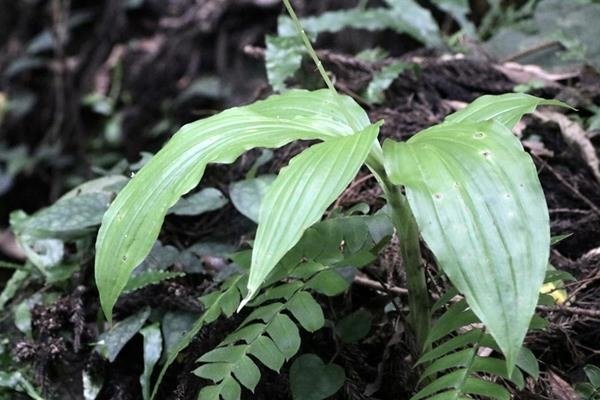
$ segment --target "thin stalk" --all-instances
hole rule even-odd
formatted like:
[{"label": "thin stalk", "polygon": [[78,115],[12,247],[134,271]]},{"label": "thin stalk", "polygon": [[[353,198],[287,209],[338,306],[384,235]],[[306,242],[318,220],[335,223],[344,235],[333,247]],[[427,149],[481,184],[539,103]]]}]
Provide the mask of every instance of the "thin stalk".
[{"label": "thin stalk", "polygon": [[410,312],[409,321],[415,333],[417,344],[419,351],[425,351],[424,345],[430,329],[430,303],[424,268],[420,248],[418,226],[407,201],[398,188],[385,182],[384,189],[391,210],[392,218],[399,240],[401,257],[406,274],[408,293],[408,299]]},{"label": "thin stalk", "polygon": [[307,50],[309,54],[316,66],[320,74],[327,86],[332,92],[338,94],[333,84],[324,68],[313,47],[310,41],[289,0],[282,0],[289,14],[293,21],[298,33],[302,39]]},{"label": "thin stalk", "polygon": [[[392,211],[392,217],[400,242],[400,253],[406,270],[410,313],[410,322],[415,332],[419,349],[422,350],[429,331],[430,321],[430,306],[424,270],[421,259],[418,227],[406,199],[397,187],[389,182],[383,166],[383,155],[378,141],[373,147],[367,160],[367,165],[381,185],[385,192]],[[289,0],[282,0],[308,52],[326,85],[338,102],[345,117],[354,132],[358,132],[359,128],[346,110],[336,89],[324,68]]]},{"label": "thin stalk", "polygon": [[321,76],[327,87],[331,92],[338,103],[343,114],[351,128],[356,133],[360,130],[346,109],[340,98],[336,89],[323,66],[306,33],[289,0],[282,0],[296,28],[298,33],[303,41],[305,48],[315,64]]}]

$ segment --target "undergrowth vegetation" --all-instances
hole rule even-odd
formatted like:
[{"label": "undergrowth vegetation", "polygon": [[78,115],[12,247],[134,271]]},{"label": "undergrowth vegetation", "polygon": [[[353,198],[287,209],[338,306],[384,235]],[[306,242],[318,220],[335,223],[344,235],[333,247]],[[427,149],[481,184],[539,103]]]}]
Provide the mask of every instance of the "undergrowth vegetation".
[{"label": "undergrowth vegetation", "polygon": [[[419,399],[434,395],[438,398],[456,398],[472,393],[499,399],[509,398],[508,392],[500,386],[470,377],[473,372],[493,372],[523,386],[523,378],[515,368],[535,308],[547,268],[550,241],[547,208],[533,163],[511,131],[522,116],[542,104],[561,104],[525,95],[486,96],[447,118],[444,124],[424,130],[405,143],[386,140],[382,150],[377,139],[379,123],[371,124],[363,110],[351,99],[337,94],[289,3],[284,1],[302,40],[329,88],[312,92],[296,90],[243,107],[233,109],[186,126],[134,176],[116,198],[105,215],[97,238],[96,277],[102,307],[108,319],[112,319],[112,309],[135,267],[143,261],[158,236],[163,217],[181,196],[197,185],[208,163],[229,163],[251,147],[278,147],[297,139],[323,140],[293,158],[274,180],[262,200],[245,290],[240,290],[237,279],[222,294],[209,295],[209,300],[222,299],[221,310],[228,316],[248,305],[259,306],[215,349],[201,357],[197,375],[215,382],[200,392],[201,399],[240,399],[240,384],[252,391],[260,380],[260,371],[249,354],[277,372],[285,360],[290,359],[300,348],[298,330],[286,311],[306,330],[313,332],[325,323],[319,305],[300,282],[286,280],[283,284],[267,285],[267,278],[282,271],[281,260],[299,241],[306,229],[315,224],[366,163],[386,194],[390,216],[401,243],[399,250],[406,270],[412,326],[418,346],[427,351],[433,342],[452,332],[443,323],[469,322],[476,315],[486,330],[474,330],[466,337],[477,336],[470,348],[434,361],[424,372],[425,379],[452,366],[465,366],[433,381],[414,397]],[[433,253],[440,268],[465,299],[455,305],[431,328],[429,301],[419,246],[419,233]],[[481,341],[486,340],[505,355],[505,361],[475,357]]]},{"label": "undergrowth vegetation", "polygon": [[[32,312],[36,305],[58,300],[60,287],[66,287],[82,266],[93,261],[100,306],[96,318],[100,333],[93,345],[94,352],[112,363],[137,332],[142,334],[143,370],[138,379],[143,400],[158,399],[170,369],[201,334],[218,321],[229,320],[228,332],[187,366],[203,383],[196,396],[200,400],[236,400],[251,397],[265,375],[287,372],[293,400],[323,400],[340,391],[347,374],[337,360],[343,348],[355,345],[371,331],[371,314],[365,308],[344,316],[330,313],[332,301],[343,301],[358,273],[374,263],[385,249],[393,248],[406,279],[405,299],[387,301],[387,307],[408,319],[410,363],[418,377],[410,400],[511,399],[510,386],[522,391],[528,379],[537,380],[541,371],[535,355],[525,344],[526,335],[547,326],[535,308],[565,301],[564,282],[574,278],[549,264],[550,247],[565,237],[551,238],[548,209],[535,164],[514,132],[522,118],[543,106],[568,107],[565,103],[521,93],[484,95],[407,140],[380,139],[380,129],[386,121],[371,121],[364,106],[385,102],[384,92],[403,71],[420,69],[417,65],[401,61],[380,63],[365,91],[352,97],[339,93],[311,44],[319,35],[353,29],[400,32],[428,46],[459,45],[454,38],[444,37],[431,13],[416,2],[387,0],[380,6],[328,12],[299,20],[288,0],[283,1],[290,16],[280,16],[276,35],[267,36],[264,56],[268,80],[276,94],[247,105],[235,107],[182,126],[159,152],[121,170],[131,170],[130,178],[115,172],[79,185],[48,207],[30,215],[18,210],[11,214],[10,225],[27,260],[23,265],[0,261],[0,266],[14,271],[0,295],[0,311],[31,281],[50,289],[16,303],[12,310],[16,328],[30,338],[33,331]],[[161,233],[165,218],[197,216],[224,209],[230,203],[255,231],[238,246],[206,241],[189,246],[166,244]],[[118,309],[123,296],[202,272],[212,262],[216,263],[213,282],[204,284],[202,296],[195,292],[194,317],[142,307],[124,319]],[[374,212],[360,204],[351,209],[339,209],[336,203],[362,170],[372,175],[383,194],[383,206]],[[227,196],[215,186],[195,191],[209,168],[233,163],[250,150],[261,152],[242,180],[230,183]],[[466,2],[433,1],[435,6],[451,15],[461,32],[488,34],[500,17],[496,6],[478,28],[467,18]],[[0,342],[0,387],[24,393],[35,400],[44,398],[21,371],[12,367]],[[258,174],[258,170],[273,158],[273,150],[298,142],[306,147],[275,174]],[[299,78],[308,55],[327,87],[311,90],[289,88],[289,82]],[[332,357],[302,351],[302,341],[313,334],[333,339]],[[598,399],[600,383],[598,369],[590,365],[585,369],[589,381],[576,387],[583,399]],[[82,371],[85,400],[97,398],[103,382],[93,370]],[[357,55],[357,59],[382,62],[386,55],[373,48]],[[66,318],[80,337],[83,331],[75,316]],[[524,13],[501,17],[517,21],[530,16]],[[377,289],[391,294],[383,283]]]}]

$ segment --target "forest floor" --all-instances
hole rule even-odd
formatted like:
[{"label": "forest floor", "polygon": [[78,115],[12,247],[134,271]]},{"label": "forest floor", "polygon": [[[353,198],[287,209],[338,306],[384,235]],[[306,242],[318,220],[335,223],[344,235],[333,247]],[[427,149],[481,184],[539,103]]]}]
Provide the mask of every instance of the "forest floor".
[{"label": "forest floor", "polygon": [[[115,151],[134,161],[140,151],[156,151],[168,135],[141,136],[138,132],[149,131],[165,118],[161,107],[199,77],[215,79],[217,90],[179,101],[167,118],[185,122],[209,115],[218,110],[266,97],[270,91],[263,74],[264,34],[274,30],[279,9],[268,2],[209,2],[215,7],[197,7],[183,12],[154,5],[126,12],[108,5],[93,12],[104,21],[83,28],[75,50],[79,61],[59,75],[49,69],[22,71],[5,83],[4,90],[35,93],[39,110],[5,123],[2,131],[9,145],[51,143],[55,134],[66,143],[59,159],[45,170],[43,163],[15,178],[10,190],[1,196],[0,227],[8,227],[8,212],[18,208],[31,212],[50,203],[65,191],[72,176],[90,178],[89,144],[105,121],[90,111],[75,112],[86,87],[106,85],[112,65],[122,65],[122,91],[134,101],[120,103],[122,140]],[[577,280],[565,283],[568,300],[561,306],[539,308],[549,326],[526,337],[527,345],[541,361],[542,376],[537,382],[528,380],[524,391],[514,392],[516,399],[577,399],[571,383],[584,381],[583,365],[600,363],[600,173],[593,149],[600,144],[600,135],[586,136],[579,121],[565,121],[559,114],[543,110],[527,116],[517,128],[523,145],[534,159],[548,203],[552,235],[570,235],[551,249],[551,265],[572,274]],[[419,65],[419,74],[408,72],[401,74],[385,92],[385,102],[370,106],[360,96],[376,70],[373,64],[348,55],[357,43],[326,37],[318,44],[320,58],[334,77],[338,91],[349,95],[365,106],[372,121],[385,120],[380,136],[405,140],[418,131],[442,121],[445,116],[481,95],[511,92],[516,84],[525,84],[535,78],[547,84],[529,93],[547,98],[558,98],[581,110],[580,117],[587,119],[586,106],[600,104],[600,74],[587,68],[563,77],[513,62],[499,62],[483,55],[467,56],[423,49],[416,44],[388,43],[392,57]],[[32,309],[33,336],[10,342],[11,354],[18,362],[34,366],[36,382],[49,394],[60,393],[61,399],[80,399],[82,369],[101,372],[105,382],[97,399],[125,400],[141,398],[138,381],[143,369],[141,335],[136,335],[110,364],[93,351],[99,307],[91,260],[73,275],[56,302]],[[326,316],[344,314],[363,307],[375,314],[371,335],[359,345],[347,345],[334,357],[346,371],[347,381],[333,399],[408,399],[417,382],[409,349],[410,336],[403,316],[392,319],[382,315],[381,309],[396,289],[406,287],[393,241],[374,264],[366,268],[343,297],[324,301]],[[220,209],[197,217],[168,217],[160,238],[163,243],[185,246],[204,240],[240,243],[248,236],[249,225],[230,204]],[[211,273],[180,277],[122,296],[116,306],[116,319],[122,319],[146,306],[193,314],[203,310],[197,298],[210,283]],[[220,342],[240,318],[222,319],[204,329],[167,372],[158,399],[194,399],[204,381],[192,374],[196,359]],[[335,205],[347,208],[364,201],[375,211],[384,204],[374,178],[364,169]],[[240,179],[259,154],[251,152],[230,167],[216,166],[208,168],[204,182],[227,194],[229,183]],[[252,400],[290,399],[287,370],[278,375],[265,369]],[[331,359],[336,345],[329,335],[303,334],[303,349]],[[277,150],[272,161],[260,168],[260,173],[275,172],[307,144],[299,143]],[[0,236],[0,252],[19,260],[8,232]],[[24,23],[11,31],[15,43],[31,36],[31,28]],[[299,7],[304,14],[338,6],[334,0],[324,5]],[[38,7],[30,10],[34,15],[20,17],[46,21]],[[18,332],[3,318],[0,332]],[[9,53],[0,54],[0,69],[7,69]],[[307,76],[316,75],[310,63],[302,66]],[[1,270],[0,283],[8,279],[9,273]],[[54,79],[62,76],[62,86],[57,90]],[[56,95],[62,99],[58,113],[55,106]],[[379,37],[371,34],[365,41],[367,45]],[[28,293],[41,289],[30,286]],[[100,157],[100,149],[92,157]]]}]

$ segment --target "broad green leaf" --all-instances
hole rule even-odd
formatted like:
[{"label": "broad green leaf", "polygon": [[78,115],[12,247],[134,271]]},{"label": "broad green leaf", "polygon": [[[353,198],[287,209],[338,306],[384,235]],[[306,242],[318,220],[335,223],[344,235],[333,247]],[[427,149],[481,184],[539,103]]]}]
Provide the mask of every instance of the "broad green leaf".
[{"label": "broad green leaf", "polygon": [[105,332],[99,336],[95,349],[98,353],[107,359],[112,363],[116,358],[121,350],[127,343],[142,327],[150,314],[150,308],[145,308],[139,312],[115,324],[109,331]]},{"label": "broad green leaf", "polygon": [[[316,16],[302,18],[301,23],[305,31],[314,36],[320,33],[328,32],[335,33],[347,28],[362,29],[372,31],[390,29],[398,33],[405,33],[430,46],[437,46],[441,44],[438,26],[428,10],[420,6],[413,0],[388,0],[389,8],[383,7],[362,9],[358,8],[326,12]],[[287,16],[279,19],[278,34],[285,37],[291,37],[297,34],[295,27]]]},{"label": "broad green leaf", "polygon": [[320,329],[324,326],[325,320],[321,307],[309,293],[305,291],[301,291],[294,295],[287,304],[286,307],[300,324],[305,329],[309,332],[314,332]]},{"label": "broad green leaf", "polygon": [[142,389],[143,400],[150,400],[151,377],[154,367],[160,358],[162,350],[162,340],[160,328],[158,323],[156,323],[143,328],[140,332],[144,339],[143,348],[144,370],[140,378],[140,382]]},{"label": "broad green leaf", "polygon": [[[419,400],[427,398],[432,395],[442,390],[450,388],[459,387],[463,382],[468,371],[465,369],[459,369],[457,370],[445,375],[443,375],[434,381],[429,384],[412,397],[410,400]],[[455,396],[451,399],[455,399],[458,397]]]},{"label": "broad green leaf", "polygon": [[31,272],[27,270],[16,270],[8,280],[5,285],[3,289],[0,293],[0,311],[2,311],[7,303],[11,300],[26,282],[27,278],[30,276]]},{"label": "broad green leaf", "polygon": [[371,330],[373,316],[366,310],[360,309],[341,319],[335,326],[335,332],[341,339],[345,343],[355,343],[367,336]]},{"label": "broad green leaf", "polygon": [[[375,31],[388,29],[400,33],[407,34],[429,46],[439,46],[441,42],[439,29],[430,12],[421,6],[414,0],[388,0],[389,9],[385,7],[369,8],[365,9],[359,8],[326,12],[316,16],[312,16],[301,19],[302,27],[311,39],[316,39],[321,32],[336,33],[348,28]],[[275,91],[282,91],[286,89],[285,81],[296,73],[300,68],[303,56],[306,50],[290,17],[282,16],[278,22],[278,36],[267,36],[265,57],[267,74],[269,82]]]},{"label": "broad green leaf", "polygon": [[384,93],[401,73],[411,66],[411,64],[399,61],[385,66],[379,71],[375,72],[371,81],[368,86],[364,97],[371,103],[381,103],[384,99]]},{"label": "broad green leaf", "polygon": [[268,334],[287,360],[291,359],[299,350],[301,341],[298,330],[294,322],[285,314],[277,314],[272,320],[267,329]]},{"label": "broad green leaf", "polygon": [[283,354],[275,344],[272,339],[267,336],[259,336],[250,346],[248,353],[256,357],[266,366],[276,372],[279,372],[285,361],[285,357]]},{"label": "broad green leaf", "polygon": [[194,216],[219,209],[228,203],[228,201],[218,189],[212,188],[206,188],[187,197],[181,198],[174,206],[169,209],[168,213],[183,216]]},{"label": "broad green leaf", "polygon": [[334,395],[342,386],[345,380],[345,374],[344,369],[336,364],[325,364],[316,354],[303,354],[295,360],[290,369],[290,384],[292,395],[294,400],[322,400],[327,399]]},{"label": "broad green leaf", "polygon": [[244,354],[231,370],[233,374],[241,384],[253,392],[256,386],[260,380],[261,375],[260,371],[254,362],[251,358]]},{"label": "broad green leaf", "polygon": [[405,185],[408,200],[424,240],[433,252],[438,263],[458,290],[464,294],[471,309],[486,326],[504,353],[511,372],[532,318],[548,262],[550,240],[548,210],[534,164],[510,129],[495,121],[478,123],[462,123],[444,124],[421,132],[405,143],[386,142],[384,149],[386,167],[393,183]]},{"label": "broad green leaf", "polygon": [[294,75],[301,65],[302,57],[305,52],[305,48],[300,37],[296,36],[286,37],[267,35],[265,40],[266,44],[265,57],[265,64],[268,80],[275,92],[284,92],[286,88],[286,80]]},{"label": "broad green leaf", "polygon": [[479,395],[488,397],[497,400],[510,400],[510,395],[507,389],[497,384],[479,379],[473,378],[468,377],[463,385],[462,390],[465,393]]},{"label": "broad green leaf", "polygon": [[533,353],[527,347],[522,347],[517,358],[516,365],[521,369],[527,373],[536,380],[539,378],[539,364],[537,359]]},{"label": "broad green leaf", "polygon": [[[199,182],[208,163],[231,163],[243,152],[254,147],[279,147],[291,141],[301,139],[325,139],[354,134],[352,126],[363,129],[370,125],[366,113],[350,98],[333,94],[325,90],[311,92],[297,90],[243,107],[233,108],[211,117],[186,125],[138,172],[118,195],[104,216],[96,244],[95,274],[102,307],[107,318],[111,320],[113,306],[126,284],[132,270],[146,257],[158,235],[165,215],[181,196],[193,189]],[[352,120],[350,124],[345,120],[347,114]]]},{"label": "broad green leaf", "polygon": [[259,211],[262,200],[276,177],[275,175],[264,175],[256,178],[248,179],[232,183],[229,188],[229,192],[231,200],[236,209],[242,214],[258,224]]},{"label": "broad green leaf", "polygon": [[378,133],[378,125],[371,125],[363,131],[352,135],[333,139],[314,145],[291,160],[288,166],[282,169],[263,200],[261,207],[259,221],[252,257],[252,261],[248,284],[249,295],[247,299],[252,297],[279,261],[300,239],[305,230],[318,221],[329,206],[342,192],[355,176],[366,159]]},{"label": "broad green leaf", "polygon": [[590,383],[596,388],[600,388],[600,369],[596,366],[589,364],[591,365],[586,365],[584,368],[585,373]]},{"label": "broad green leaf", "polygon": [[481,122],[493,119],[508,127],[509,129],[513,129],[520,119],[526,114],[534,112],[538,106],[545,105],[563,106],[568,107],[567,105],[557,100],[548,100],[522,93],[509,93],[500,95],[485,95],[478,98],[466,107],[446,117],[444,123],[450,123],[473,122]]},{"label": "broad green leaf", "polygon": [[100,224],[103,215],[107,209],[113,196],[128,179],[118,175],[113,175],[88,181],[65,194],[52,205],[39,211],[27,218],[13,225],[12,228],[20,235],[25,235],[40,238],[52,238],[69,239],[76,238],[91,232],[91,228]]},{"label": "broad green leaf", "polygon": [[307,282],[306,287],[311,289],[321,294],[331,297],[336,296],[346,291],[351,284],[341,275],[333,269],[328,269],[318,273]]}]

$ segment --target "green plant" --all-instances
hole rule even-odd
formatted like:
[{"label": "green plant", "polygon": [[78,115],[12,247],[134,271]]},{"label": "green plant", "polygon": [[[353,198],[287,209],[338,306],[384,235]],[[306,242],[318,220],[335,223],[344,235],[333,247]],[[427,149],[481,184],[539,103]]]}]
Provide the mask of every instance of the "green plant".
[{"label": "green plant", "polygon": [[[524,386],[524,379],[521,369],[537,379],[540,372],[535,356],[525,347],[521,347],[515,361],[518,367],[509,372],[505,361],[489,354],[489,351],[501,351],[496,342],[481,323],[463,298],[449,305],[432,329],[426,341],[426,346],[440,343],[423,354],[416,365],[427,365],[421,375],[421,380],[429,383],[410,399],[419,400],[435,395],[439,398],[455,399],[466,398],[471,395],[483,395],[496,399],[510,399],[509,393],[502,385],[483,379],[479,374],[486,374],[513,382],[521,390]],[[456,291],[451,290],[433,306],[433,311],[440,309],[448,299],[456,296]],[[483,350],[489,350],[484,354],[479,354]]]},{"label": "green plant", "polygon": [[584,400],[595,400],[600,399],[600,370],[597,366],[591,365],[586,365],[584,369],[588,382],[576,384],[575,388],[582,398]]},{"label": "green plant", "polygon": [[[291,160],[273,181],[262,200],[247,278],[240,274],[204,300],[207,310],[169,356],[160,376],[199,329],[222,314],[229,316],[245,306],[256,307],[259,313],[279,307],[277,313],[248,319],[219,347],[199,360],[204,364],[195,372],[215,383],[204,390],[203,398],[239,399],[240,385],[253,389],[259,377],[250,353],[269,368],[278,369],[282,359],[288,359],[297,351],[298,343],[288,349],[276,339],[280,333],[270,329],[275,321],[295,337],[287,311],[309,331],[321,326],[320,309],[304,289],[304,281],[294,281],[285,259],[295,256],[298,243],[352,180],[364,163],[370,169],[385,193],[391,218],[397,233],[409,291],[410,322],[415,333],[418,352],[430,354],[432,343],[451,331],[443,329],[442,336],[432,338],[430,303],[419,247],[420,235],[434,254],[437,264],[464,298],[461,309],[484,325],[478,340],[463,343],[474,345],[465,354],[464,388],[447,395],[430,391],[434,398],[458,398],[464,392],[505,399],[491,386],[470,381],[479,364],[475,355],[481,339],[490,338],[505,357],[501,368],[496,360],[488,370],[520,383],[519,372],[515,369],[546,272],[550,242],[547,208],[534,164],[511,131],[523,114],[531,112],[539,105],[562,105],[559,101],[545,100],[523,94],[484,96],[449,117],[441,124],[421,132],[406,142],[386,141],[382,148],[377,140],[380,123],[371,123],[364,110],[351,99],[337,93],[288,2],[284,1],[305,45],[329,89],[313,91],[294,90],[184,126],[128,183],[105,213],[96,244],[96,280],[104,313],[111,321],[113,307],[135,267],[144,260],[158,236],[163,218],[180,197],[197,186],[208,163],[230,163],[245,151],[256,147],[275,148],[296,140],[321,140]],[[257,354],[253,346],[257,340],[271,340],[281,353]],[[298,295],[308,305],[302,314],[288,304]],[[323,243],[310,241],[309,251],[317,251]],[[280,297],[286,301],[265,304]],[[345,238],[335,245],[345,246]]]}]

